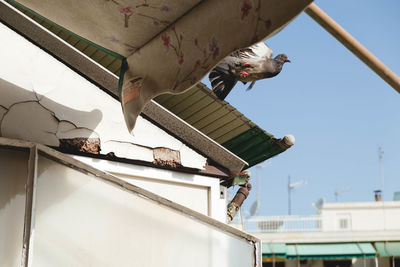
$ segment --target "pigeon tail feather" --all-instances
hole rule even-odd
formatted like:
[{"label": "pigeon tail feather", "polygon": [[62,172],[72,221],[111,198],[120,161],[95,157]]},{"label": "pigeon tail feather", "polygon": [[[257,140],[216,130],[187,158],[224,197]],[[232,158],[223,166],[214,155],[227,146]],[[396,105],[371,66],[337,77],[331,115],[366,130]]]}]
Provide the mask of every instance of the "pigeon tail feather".
[{"label": "pigeon tail feather", "polygon": [[212,89],[215,94],[220,100],[224,100],[226,97],[230,92],[237,82],[235,78],[231,73],[227,73],[222,70],[223,69],[216,68],[211,71],[209,75],[209,79],[211,83]]}]

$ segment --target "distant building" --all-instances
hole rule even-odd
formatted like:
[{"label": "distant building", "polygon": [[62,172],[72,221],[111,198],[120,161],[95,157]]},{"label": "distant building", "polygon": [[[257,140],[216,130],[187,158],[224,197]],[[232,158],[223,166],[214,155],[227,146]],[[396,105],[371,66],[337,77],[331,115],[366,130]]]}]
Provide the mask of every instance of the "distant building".
[{"label": "distant building", "polygon": [[249,218],[244,222],[246,230],[262,239],[263,266],[292,267],[346,267],[350,266],[359,267],[400,267],[400,201],[385,202],[381,201],[374,202],[340,203],[325,203],[318,210],[317,215],[303,216],[261,216]]}]

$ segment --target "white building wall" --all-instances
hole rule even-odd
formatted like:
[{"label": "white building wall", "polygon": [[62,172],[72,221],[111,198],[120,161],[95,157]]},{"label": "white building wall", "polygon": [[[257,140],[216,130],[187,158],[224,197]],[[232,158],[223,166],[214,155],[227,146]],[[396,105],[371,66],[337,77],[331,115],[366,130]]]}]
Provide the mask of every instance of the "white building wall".
[{"label": "white building wall", "polygon": [[[400,214],[400,201],[393,201],[391,202],[371,202],[349,203],[326,203],[320,211],[320,215],[324,218],[322,226],[323,226],[323,231],[332,231],[349,230],[358,231],[389,230],[399,230]],[[346,220],[347,218],[349,229],[341,229],[340,220]]]}]

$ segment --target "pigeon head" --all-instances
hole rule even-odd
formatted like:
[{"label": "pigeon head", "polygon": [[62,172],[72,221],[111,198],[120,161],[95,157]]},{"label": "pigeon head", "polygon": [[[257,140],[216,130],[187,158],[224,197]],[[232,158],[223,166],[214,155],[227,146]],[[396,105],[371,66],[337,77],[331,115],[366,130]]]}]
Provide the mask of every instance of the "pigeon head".
[{"label": "pigeon head", "polygon": [[288,58],[286,54],[281,54],[277,55],[274,59],[276,61],[282,64],[282,65],[287,62],[291,63],[289,62],[291,62]]}]

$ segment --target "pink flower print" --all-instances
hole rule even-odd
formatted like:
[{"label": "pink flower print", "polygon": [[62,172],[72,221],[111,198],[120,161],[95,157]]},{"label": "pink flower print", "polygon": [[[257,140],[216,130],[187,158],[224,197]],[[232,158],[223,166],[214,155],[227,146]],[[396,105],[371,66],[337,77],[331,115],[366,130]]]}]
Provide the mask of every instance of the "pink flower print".
[{"label": "pink flower print", "polygon": [[195,64],[194,69],[197,69],[199,66],[200,68],[201,62],[199,58],[198,60],[196,60]]},{"label": "pink flower print", "polygon": [[121,7],[119,10],[121,14],[133,14],[135,13],[135,9],[131,6],[126,6],[128,7]]},{"label": "pink flower print", "polygon": [[110,36],[112,37],[109,37],[112,42],[117,43],[118,43],[118,44],[122,42],[114,36]]},{"label": "pink flower print", "polygon": [[164,5],[163,4],[160,8],[161,11],[166,12],[170,11],[171,10],[168,6]]},{"label": "pink flower print", "polygon": [[209,50],[212,54],[214,60],[219,54],[219,48],[217,44],[217,41],[215,37],[213,37],[211,43],[209,45]]},{"label": "pink flower print", "polygon": [[162,20],[159,22],[163,25],[168,26],[171,22],[167,20]]},{"label": "pink flower print", "polygon": [[181,65],[184,63],[184,55],[182,51],[179,51],[178,58],[178,64]]},{"label": "pink flower print", "polygon": [[243,0],[243,2],[241,8],[241,20],[242,20],[246,17],[248,16],[249,12],[252,8],[253,7],[251,1],[249,0]]},{"label": "pink flower print", "polygon": [[135,8],[131,6],[126,6],[128,7],[122,7],[119,9],[120,13],[124,15],[124,27],[127,28],[128,28],[129,24],[129,19],[131,15],[136,13],[136,9]]},{"label": "pink flower print", "polygon": [[165,34],[164,33],[161,37],[161,38],[163,42],[163,46],[165,47],[166,51],[169,51],[170,43],[170,36],[169,36]]}]

